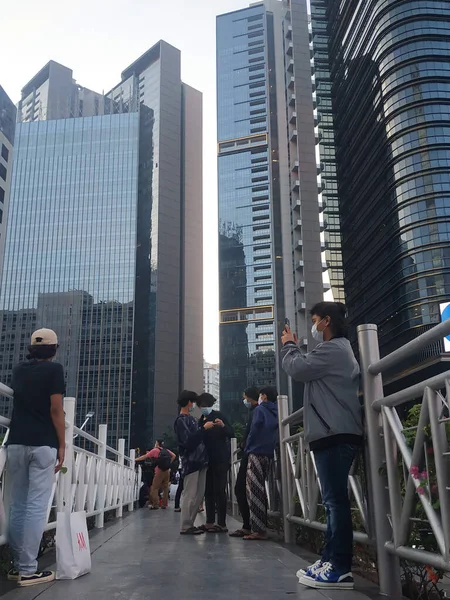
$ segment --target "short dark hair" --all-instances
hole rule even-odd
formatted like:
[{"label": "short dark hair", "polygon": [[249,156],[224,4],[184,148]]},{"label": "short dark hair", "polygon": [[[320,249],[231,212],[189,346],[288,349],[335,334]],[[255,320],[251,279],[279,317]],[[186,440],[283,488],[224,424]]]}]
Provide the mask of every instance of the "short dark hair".
[{"label": "short dark hair", "polygon": [[161,439],[157,439],[156,441],[162,448],[164,445],[164,440],[160,438]]},{"label": "short dark hair", "polygon": [[348,332],[347,313],[346,306],[340,302],[324,302],[317,303],[310,311],[311,316],[317,316],[324,320],[328,316],[330,319],[330,327],[334,337],[339,338],[348,338]]},{"label": "short dark hair", "polygon": [[28,354],[26,358],[29,360],[37,359],[40,360],[46,360],[54,357],[57,353],[58,345],[29,345],[28,348]]},{"label": "short dark hair", "polygon": [[197,402],[197,406],[202,407],[211,407],[215,404],[217,400],[216,399],[212,394],[204,392],[198,396]]},{"label": "short dark hair", "polygon": [[198,398],[198,396],[196,392],[187,390],[183,390],[180,394],[177,401],[178,405],[183,408],[187,406],[190,402],[196,402]]},{"label": "short dark hair", "polygon": [[275,387],[268,386],[266,387],[265,387],[260,390],[260,394],[267,396],[268,401],[273,402],[277,402],[278,395],[277,390]]},{"label": "short dark hair", "polygon": [[243,394],[248,398],[253,399],[251,400],[257,401],[259,397],[259,390],[256,386],[247,387]]}]

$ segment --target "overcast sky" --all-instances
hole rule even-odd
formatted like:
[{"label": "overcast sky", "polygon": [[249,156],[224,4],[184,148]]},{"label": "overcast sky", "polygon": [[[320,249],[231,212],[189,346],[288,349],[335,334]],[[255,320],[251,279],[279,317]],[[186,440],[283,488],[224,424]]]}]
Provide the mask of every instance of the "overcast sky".
[{"label": "overcast sky", "polygon": [[216,135],[215,74],[215,15],[246,7],[250,0],[120,0],[80,0],[71,3],[58,0],[21,0],[7,3],[2,9],[1,27],[2,57],[0,69],[0,83],[15,103],[19,100],[21,88],[51,59],[71,68],[78,83],[96,91],[109,91],[120,79],[121,71],[161,38],[182,50],[182,77],[185,82],[204,93],[204,230],[205,297],[204,308],[204,354],[207,361],[214,362],[218,360],[217,226]]}]

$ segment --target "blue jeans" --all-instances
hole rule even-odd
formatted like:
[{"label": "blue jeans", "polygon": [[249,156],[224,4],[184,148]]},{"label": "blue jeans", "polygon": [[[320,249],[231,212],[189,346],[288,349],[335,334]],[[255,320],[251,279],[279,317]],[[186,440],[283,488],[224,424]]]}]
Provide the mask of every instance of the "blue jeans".
[{"label": "blue jeans", "polygon": [[353,533],[351,509],[348,487],[348,476],[357,452],[357,447],[349,444],[341,444],[325,449],[314,452],[314,456],[322,491],[322,500],[326,510],[327,520],[326,544],[322,556],[323,562],[329,562],[341,573],[351,572],[353,552]]},{"label": "blue jeans", "polygon": [[32,447],[20,445],[9,445],[7,451],[7,462],[8,476],[11,482],[11,503],[9,523],[9,543],[13,552],[14,568],[18,570],[21,575],[31,575],[37,572],[37,557],[47,518],[50,499],[55,476],[54,472],[58,450],[46,446],[38,447]]}]

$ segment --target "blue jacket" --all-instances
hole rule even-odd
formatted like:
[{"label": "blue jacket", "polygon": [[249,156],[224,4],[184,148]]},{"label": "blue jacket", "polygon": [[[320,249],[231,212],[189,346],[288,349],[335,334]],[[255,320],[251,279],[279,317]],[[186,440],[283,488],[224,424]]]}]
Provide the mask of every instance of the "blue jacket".
[{"label": "blue jacket", "polygon": [[247,440],[245,450],[245,454],[255,454],[273,457],[278,440],[278,408],[276,403],[270,402],[264,402],[254,409],[250,431]]},{"label": "blue jacket", "polygon": [[204,429],[200,427],[198,421],[191,415],[180,414],[176,420],[174,425],[174,429],[178,439],[180,459],[181,459],[181,476],[184,477],[192,473],[200,471],[208,466],[208,456],[204,441]]}]

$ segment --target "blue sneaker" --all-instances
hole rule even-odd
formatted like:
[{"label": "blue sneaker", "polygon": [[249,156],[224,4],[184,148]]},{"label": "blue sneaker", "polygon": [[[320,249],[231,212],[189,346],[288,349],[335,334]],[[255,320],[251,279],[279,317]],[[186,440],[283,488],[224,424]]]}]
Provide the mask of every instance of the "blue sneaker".
[{"label": "blue sneaker", "polygon": [[331,563],[326,563],[320,571],[313,577],[304,576],[299,579],[300,583],[308,587],[311,587],[317,589],[333,589],[340,590],[338,589],[350,590],[354,589],[354,580],[351,572],[343,573],[336,570]]},{"label": "blue sneaker", "polygon": [[299,579],[305,576],[309,578],[314,578],[317,573],[324,568],[324,564],[322,560],[320,559],[310,566],[305,569],[300,569],[296,574]]}]

